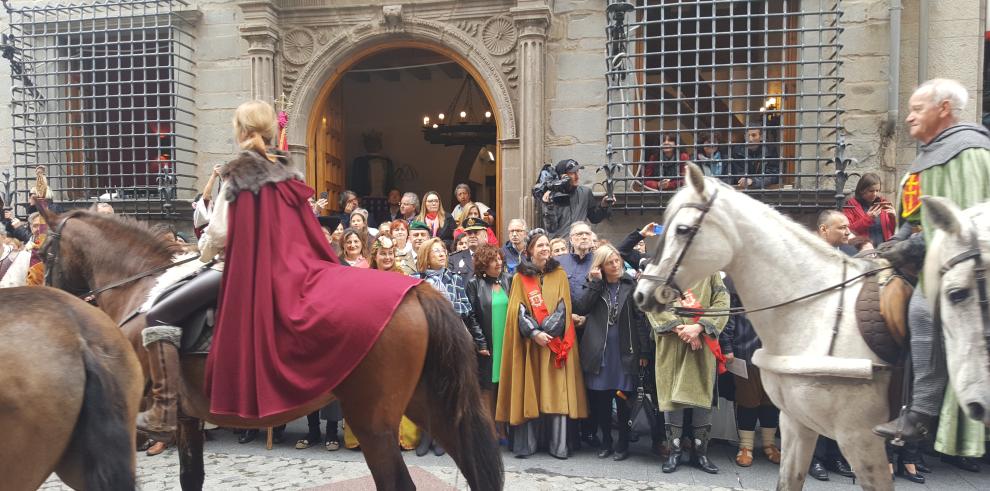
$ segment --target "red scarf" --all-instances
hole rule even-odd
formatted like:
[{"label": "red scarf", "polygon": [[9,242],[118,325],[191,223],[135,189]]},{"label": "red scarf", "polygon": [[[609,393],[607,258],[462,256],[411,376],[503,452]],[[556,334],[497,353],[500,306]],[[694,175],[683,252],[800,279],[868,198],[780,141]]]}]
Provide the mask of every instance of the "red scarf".
[{"label": "red scarf", "polygon": [[[704,331],[699,335],[715,357],[717,362],[717,374],[720,375],[727,372],[726,359],[716,338],[704,335]],[[704,307],[689,288],[680,302],[682,306],[693,309],[701,309]],[[697,315],[691,319],[696,323],[700,320],[701,316]],[[687,299],[690,299],[689,306]]]},{"label": "red scarf", "polygon": [[431,228],[432,236],[436,237],[438,233],[439,223],[438,216],[440,215],[437,213],[431,213],[427,212],[425,216],[426,222]]},{"label": "red scarf", "polygon": [[[550,314],[543,298],[540,286],[535,276],[529,276],[524,274],[520,274],[521,282],[526,293],[526,297],[529,302],[533,316],[538,323],[542,324],[544,319]],[[547,345],[555,355],[554,364],[556,368],[562,368],[568,357],[569,351],[576,341],[572,320],[568,320],[568,324],[565,330],[563,338],[553,337]]]}]

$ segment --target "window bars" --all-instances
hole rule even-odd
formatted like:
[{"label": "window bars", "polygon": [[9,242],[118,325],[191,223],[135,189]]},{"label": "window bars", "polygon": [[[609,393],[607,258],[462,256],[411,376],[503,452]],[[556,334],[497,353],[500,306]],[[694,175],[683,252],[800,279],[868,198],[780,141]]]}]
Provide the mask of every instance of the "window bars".
[{"label": "window bars", "polygon": [[192,35],[177,9],[187,4],[181,0],[99,0],[61,5],[37,5],[13,8],[4,0],[10,20],[8,31],[3,37],[3,56],[11,62],[13,135],[14,200],[22,214],[34,187],[39,167],[47,173],[51,200],[65,207],[87,206],[96,201],[110,201],[120,213],[158,218],[174,213],[179,200],[191,200],[195,191],[194,88]]},{"label": "window bars", "polygon": [[708,173],[774,207],[798,209],[835,205],[835,181],[828,166],[834,164],[834,153],[841,138],[839,34],[839,0],[692,0],[641,0],[633,2],[610,1],[607,7],[607,133],[609,162],[617,165],[613,178],[618,210],[659,210],[682,183],[683,161],[692,160]]}]

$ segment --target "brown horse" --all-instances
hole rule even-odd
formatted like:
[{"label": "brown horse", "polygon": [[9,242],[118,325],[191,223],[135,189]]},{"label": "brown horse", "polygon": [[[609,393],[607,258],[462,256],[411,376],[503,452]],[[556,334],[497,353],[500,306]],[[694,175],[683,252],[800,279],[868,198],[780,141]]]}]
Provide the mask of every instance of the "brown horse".
[{"label": "brown horse", "polygon": [[144,382],[139,363],[130,346],[115,324],[105,313],[62,291],[39,287],[20,287],[0,290],[0,387],[0,426],[3,430],[0,461],[4,463],[3,488],[14,490],[37,490],[53,471],[67,484],[75,489],[102,490],[135,490],[135,419],[139,408]]},{"label": "brown horse", "polygon": [[[396,443],[400,420],[403,413],[434,436],[450,454],[472,489],[502,489],[503,466],[491,419],[481,401],[473,342],[448,301],[425,283],[412,289],[399,305],[374,346],[346,379],[333,391],[290,414],[258,420],[211,416],[203,390],[205,357],[185,356],[182,361],[183,381],[181,385],[179,435],[180,479],[183,489],[201,489],[204,477],[199,419],[225,426],[259,428],[282,424],[312,412],[334,399],[340,400],[349,425],[359,440],[378,489],[415,489]],[[52,285],[77,293],[95,290],[125,278],[169,264],[177,250],[154,237],[145,226],[131,219],[74,210],[66,215],[45,217],[50,226],[59,232],[50,235],[44,251]],[[156,279],[148,277],[99,293],[95,302],[119,323],[127,320],[122,326],[147,373],[147,358],[140,334],[146,323],[143,315],[126,320],[143,304]],[[326,301],[361,301],[341,298]]]}]

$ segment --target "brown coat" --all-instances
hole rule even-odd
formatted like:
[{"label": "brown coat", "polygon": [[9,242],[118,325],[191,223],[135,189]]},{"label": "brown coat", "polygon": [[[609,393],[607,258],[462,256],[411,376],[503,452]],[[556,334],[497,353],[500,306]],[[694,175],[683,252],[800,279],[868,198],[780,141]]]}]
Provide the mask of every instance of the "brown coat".
[{"label": "brown coat", "polygon": [[496,410],[496,421],[519,425],[545,414],[560,414],[575,418],[586,418],[588,413],[585,390],[577,343],[572,347],[567,360],[562,368],[555,368],[553,354],[549,348],[540,346],[534,341],[522,337],[518,328],[518,311],[521,304],[530,309],[519,275],[525,273],[542,275],[542,294],[546,305],[554,306],[563,297],[569,320],[571,312],[571,297],[566,273],[552,258],[547,265],[546,271],[538,273],[532,263],[523,263],[512,281],[506,320],[501,371]]}]

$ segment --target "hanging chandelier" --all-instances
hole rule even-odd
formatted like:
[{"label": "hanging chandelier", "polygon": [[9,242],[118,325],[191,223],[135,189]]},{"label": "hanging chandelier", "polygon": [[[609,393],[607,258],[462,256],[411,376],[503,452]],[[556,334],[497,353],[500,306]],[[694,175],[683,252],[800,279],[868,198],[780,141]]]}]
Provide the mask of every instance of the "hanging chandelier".
[{"label": "hanging chandelier", "polygon": [[[485,98],[471,76],[465,76],[463,83],[445,112],[438,112],[433,120],[430,116],[424,116],[422,120],[422,129],[425,140],[432,144],[441,144],[446,146],[463,145],[482,146],[496,143],[497,135],[497,127],[494,121],[492,112],[484,102]],[[477,107],[474,102],[480,101]]]}]

